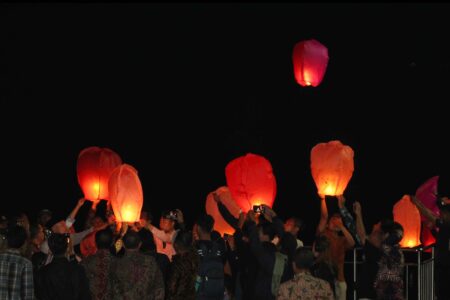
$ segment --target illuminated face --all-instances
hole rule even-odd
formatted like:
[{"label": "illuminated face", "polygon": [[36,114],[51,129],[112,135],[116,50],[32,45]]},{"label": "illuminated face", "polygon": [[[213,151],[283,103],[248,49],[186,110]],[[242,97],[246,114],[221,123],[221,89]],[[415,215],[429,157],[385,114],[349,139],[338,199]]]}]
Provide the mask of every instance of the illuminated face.
[{"label": "illuminated face", "polygon": [[102,226],[104,222],[103,221],[100,217],[95,217],[92,222],[92,226],[96,229]]},{"label": "illuminated face", "polygon": [[173,230],[174,228],[175,222],[172,220],[165,218],[161,217],[160,220],[160,229],[166,232],[169,232]]},{"label": "illuminated face", "polygon": [[339,215],[335,215],[331,217],[328,224],[329,229],[335,231],[339,231],[341,226],[342,226],[342,220],[340,216]]},{"label": "illuminated face", "polygon": [[295,224],[295,222],[291,219],[289,219],[285,222],[284,227],[285,231],[288,232],[292,233],[292,234],[296,235],[299,230],[299,229]]}]

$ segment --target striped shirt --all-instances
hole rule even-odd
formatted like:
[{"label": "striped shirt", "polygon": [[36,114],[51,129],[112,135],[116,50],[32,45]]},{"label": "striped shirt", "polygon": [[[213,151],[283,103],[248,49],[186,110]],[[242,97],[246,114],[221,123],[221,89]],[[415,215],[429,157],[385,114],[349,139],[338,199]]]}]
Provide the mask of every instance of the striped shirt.
[{"label": "striped shirt", "polygon": [[20,255],[20,250],[13,249],[9,249],[0,254],[0,299],[5,300],[14,300],[18,299],[25,300],[34,298],[33,274],[31,261],[25,258]]}]

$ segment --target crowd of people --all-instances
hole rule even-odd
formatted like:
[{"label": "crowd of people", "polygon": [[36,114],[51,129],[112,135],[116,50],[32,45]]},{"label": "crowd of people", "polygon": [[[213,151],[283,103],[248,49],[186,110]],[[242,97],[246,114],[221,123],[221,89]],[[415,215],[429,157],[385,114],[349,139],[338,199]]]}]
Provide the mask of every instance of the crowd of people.
[{"label": "crowd of people", "polygon": [[[404,299],[403,265],[404,259],[399,244],[403,236],[403,226],[389,219],[381,220],[374,225],[370,233],[366,233],[360,202],[354,202],[350,213],[344,196],[337,196],[338,211],[329,215],[325,197],[321,197],[321,215],[312,247],[304,246],[298,235],[304,225],[299,217],[292,217],[284,221],[269,206],[261,206],[259,211],[241,212],[237,219],[228,211],[218,195],[213,194],[221,215],[234,230],[234,234],[222,236],[213,230],[215,221],[211,215],[203,214],[197,219],[192,229],[186,228],[183,213],[179,210],[163,211],[157,226],[148,211],[142,211],[139,223],[117,223],[110,208],[101,213],[93,205],[89,210],[84,230],[75,233],[74,226],[80,207],[89,204],[81,198],[65,220],[54,220],[50,210],[40,210],[36,222],[30,222],[26,215],[2,216],[0,223],[0,299],[36,299],[40,300],[83,299],[225,299],[330,299],[343,300],[347,298],[347,287],[344,269],[345,252],[355,247],[362,247],[364,253],[363,270],[358,278],[358,299]],[[450,200],[446,197],[439,197],[440,216],[436,216],[412,195],[411,200],[438,230],[436,238],[436,299],[450,299],[447,283],[450,273]]]}]

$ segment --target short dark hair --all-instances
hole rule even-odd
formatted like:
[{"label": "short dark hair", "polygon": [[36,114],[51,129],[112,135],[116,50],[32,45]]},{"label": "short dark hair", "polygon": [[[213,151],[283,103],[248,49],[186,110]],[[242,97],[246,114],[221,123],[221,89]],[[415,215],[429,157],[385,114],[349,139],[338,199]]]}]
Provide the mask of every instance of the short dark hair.
[{"label": "short dark hair", "polygon": [[176,235],[174,242],[174,245],[176,245],[176,248],[186,250],[192,247],[193,242],[192,233],[191,231],[184,230],[180,230]]},{"label": "short dark hair", "polygon": [[100,230],[95,233],[95,242],[98,249],[109,249],[113,242],[113,235],[112,231],[108,228],[102,230]]},{"label": "short dark hair", "polygon": [[260,231],[261,229],[263,234],[269,236],[269,239],[272,240],[274,239],[276,235],[276,231],[275,227],[272,223],[268,222],[263,222],[265,223],[258,224],[258,229],[259,227]]},{"label": "short dark hair", "polygon": [[[385,243],[392,246],[396,245],[402,240],[404,231],[403,227],[400,223],[396,222],[394,222],[392,226],[392,227],[388,233],[388,237],[386,238]],[[399,234],[399,231],[403,232],[401,233],[403,234]]]},{"label": "short dark hair", "polygon": [[391,219],[384,219],[380,221],[380,226],[383,233],[388,233],[392,230],[394,223],[395,222]]},{"label": "short dark hair", "polygon": [[53,255],[57,256],[58,255],[63,255],[67,251],[68,243],[68,234],[65,234],[53,233],[49,236],[48,241],[48,245]]},{"label": "short dark hair", "polygon": [[309,249],[304,247],[300,247],[302,248],[297,249],[294,257],[294,261],[297,268],[302,269],[309,269],[313,266],[314,262],[314,257],[313,252]]},{"label": "short dark hair", "polygon": [[27,234],[26,230],[22,226],[16,225],[12,225],[12,226],[8,228],[6,235],[8,247],[10,248],[17,249],[23,246],[27,238]]},{"label": "short dark hair", "polygon": [[144,228],[139,231],[138,230],[138,234],[141,239],[142,244],[141,245],[140,250],[145,251],[155,251],[156,249],[156,245],[155,243],[153,234],[148,230]]},{"label": "short dark hair", "polygon": [[198,218],[196,223],[198,227],[199,227],[205,232],[211,233],[213,229],[214,225],[214,220],[212,216],[207,214],[206,214],[204,215],[203,215]]},{"label": "short dark hair", "polygon": [[126,249],[136,249],[138,248],[141,241],[141,239],[137,232],[136,232],[132,230],[128,230],[126,234],[125,234],[123,238],[123,242],[125,246]]}]

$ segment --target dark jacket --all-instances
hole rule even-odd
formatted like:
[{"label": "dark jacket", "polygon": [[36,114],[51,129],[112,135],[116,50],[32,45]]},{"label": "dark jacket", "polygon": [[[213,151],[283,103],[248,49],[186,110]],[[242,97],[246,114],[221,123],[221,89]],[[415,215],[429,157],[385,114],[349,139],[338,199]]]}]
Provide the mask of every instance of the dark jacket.
[{"label": "dark jacket", "polygon": [[75,260],[70,262],[64,257],[54,257],[51,263],[41,268],[37,274],[37,280],[36,295],[39,300],[58,300],[62,299],[69,300],[90,300],[91,296],[89,290],[88,280],[86,276],[84,268],[79,265]]}]

